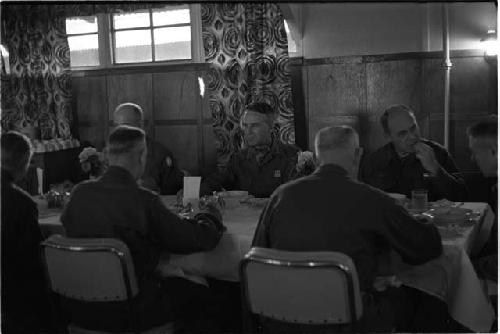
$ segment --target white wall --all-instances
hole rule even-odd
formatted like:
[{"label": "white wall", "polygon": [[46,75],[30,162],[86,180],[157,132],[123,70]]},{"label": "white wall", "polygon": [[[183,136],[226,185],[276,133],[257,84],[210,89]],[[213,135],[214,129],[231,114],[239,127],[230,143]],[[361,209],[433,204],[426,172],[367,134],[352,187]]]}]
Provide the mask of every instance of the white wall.
[{"label": "white wall", "polygon": [[[297,36],[299,49],[293,56],[302,56],[307,59],[329,57],[355,55],[369,55],[426,51],[440,51],[442,46],[441,4],[435,3],[296,3],[288,4],[282,3],[280,6]],[[449,3],[450,45],[451,50],[477,48],[479,40],[485,35],[488,29],[496,29],[497,21],[497,10],[492,2],[482,2],[478,3]]]}]

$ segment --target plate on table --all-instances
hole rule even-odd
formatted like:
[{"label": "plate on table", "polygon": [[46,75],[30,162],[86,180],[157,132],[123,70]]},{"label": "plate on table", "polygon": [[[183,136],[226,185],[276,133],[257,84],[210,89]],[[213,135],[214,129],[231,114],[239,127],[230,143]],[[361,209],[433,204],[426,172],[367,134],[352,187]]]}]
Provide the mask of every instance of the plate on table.
[{"label": "plate on table", "polygon": [[240,201],[240,203],[250,205],[250,206],[262,208],[265,207],[269,200],[269,198],[261,198],[247,197],[249,198]]},{"label": "plate on table", "polygon": [[218,192],[217,195],[221,197],[223,200],[226,208],[234,208],[241,204],[240,203],[240,202],[246,200],[250,197],[254,197],[250,195],[249,196],[248,191],[243,191],[235,190],[233,191],[226,191]]},{"label": "plate on table", "polygon": [[437,225],[446,226],[450,225],[454,225],[462,227],[470,226],[474,224],[474,221],[477,217],[472,210],[464,208],[456,207],[439,207],[430,209],[427,213],[433,216],[434,218],[433,222]]}]

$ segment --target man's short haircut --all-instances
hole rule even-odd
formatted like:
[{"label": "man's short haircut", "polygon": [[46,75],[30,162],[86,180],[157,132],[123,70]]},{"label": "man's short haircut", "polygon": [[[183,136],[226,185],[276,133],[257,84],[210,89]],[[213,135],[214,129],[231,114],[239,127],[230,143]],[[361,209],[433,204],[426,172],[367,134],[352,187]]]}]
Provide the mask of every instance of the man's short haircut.
[{"label": "man's short haircut", "polygon": [[498,117],[495,115],[491,115],[486,118],[467,128],[467,133],[469,136],[474,138],[483,137],[494,139],[496,141],[498,137]]},{"label": "man's short haircut", "polygon": [[390,106],[386,108],[380,119],[380,122],[382,127],[385,134],[390,134],[388,123],[389,118],[392,114],[404,111],[405,112],[409,113],[411,116],[415,118],[413,111],[407,106],[402,104],[396,104]]},{"label": "man's short haircut", "polygon": [[109,136],[108,141],[108,154],[113,155],[120,155],[124,154],[131,153],[137,149],[138,145],[145,140],[145,132],[139,128],[126,125],[120,125],[113,129]]},{"label": "man's short haircut", "polygon": [[144,118],[144,114],[142,108],[137,104],[129,102],[128,102],[120,104],[116,107],[113,116],[114,114],[114,118],[116,121],[117,116],[126,111],[128,112],[132,112],[132,113],[136,119],[140,120],[142,122]]},{"label": "man's short haircut", "polygon": [[265,115],[271,124],[271,126],[274,121],[276,116],[276,113],[270,105],[264,102],[257,102],[249,104],[245,107],[245,111],[250,111],[258,113]]},{"label": "man's short haircut", "polygon": [[354,142],[358,139],[358,134],[352,127],[344,125],[337,126],[327,127],[322,129],[318,131],[315,137],[315,148],[317,154],[321,152],[337,149],[348,149],[354,146]]},{"label": "man's short haircut", "polygon": [[27,136],[18,132],[14,131],[9,131],[1,135],[1,168],[13,172],[19,170],[24,167],[24,165],[30,158],[32,154],[33,150],[31,143]]}]

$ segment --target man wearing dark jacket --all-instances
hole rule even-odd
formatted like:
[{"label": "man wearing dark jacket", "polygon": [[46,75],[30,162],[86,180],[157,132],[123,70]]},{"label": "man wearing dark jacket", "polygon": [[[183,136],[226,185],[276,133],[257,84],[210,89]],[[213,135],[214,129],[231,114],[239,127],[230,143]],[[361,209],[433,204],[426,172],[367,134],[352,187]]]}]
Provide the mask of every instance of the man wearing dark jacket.
[{"label": "man wearing dark jacket", "polygon": [[[210,205],[191,220],[182,219],[166,208],[157,194],[137,184],[137,180],[143,175],[147,150],[144,130],[128,126],[117,126],[109,136],[108,147],[109,167],[103,176],[96,180],[81,183],[73,191],[69,202],[62,215],[61,220],[69,237],[83,238],[106,237],[117,238],[125,242],[130,249],[134,264],[139,287],[139,294],[135,301],[139,306],[140,325],[143,330],[163,324],[170,320],[184,319],[187,324],[196,324],[198,313],[201,312],[205,303],[206,288],[179,278],[160,278],[155,271],[161,253],[189,253],[210,250],[216,246],[223,232],[220,213],[215,206]],[[74,315],[80,317],[72,320],[88,328],[119,331],[126,329],[119,326],[127,323],[123,305],[112,303],[70,303],[68,307],[80,309]]]},{"label": "man wearing dark jacket", "polygon": [[362,163],[360,177],[362,181],[387,192],[398,193],[411,197],[411,191],[417,189],[427,189],[430,202],[444,198],[454,201],[462,201],[466,199],[466,187],[451,156],[445,148],[433,141],[422,139],[413,112],[405,105],[393,105],[386,109],[381,118],[381,124],[385,134],[390,142],[366,157]]},{"label": "man wearing dark jacket", "polygon": [[298,147],[280,142],[278,138],[273,139],[271,134],[276,114],[268,104],[259,102],[247,105],[241,120],[241,127],[244,134],[245,148],[232,154],[224,171],[216,173],[203,180],[201,187],[201,194],[208,194],[212,191],[225,190],[244,190],[257,197],[269,197],[278,186],[294,178],[297,159]]},{"label": "man wearing dark jacket", "polygon": [[[402,302],[405,292],[401,289],[392,288],[382,294],[374,291],[373,285],[375,278],[389,262],[391,250],[397,252],[405,262],[412,264],[420,264],[439,256],[442,251],[440,236],[435,226],[418,222],[390,197],[381,191],[355,180],[360,155],[358,137],[352,128],[345,126],[325,128],[319,131],[315,140],[316,155],[320,166],[313,174],[290,182],[278,188],[273,194],[260,219],[254,238],[252,246],[272,248],[291,251],[333,251],[345,253],[353,259],[359,276],[360,287],[365,297],[372,295],[376,301],[389,299],[390,311],[381,307],[382,302],[373,304],[364,299],[365,315],[374,314],[369,310],[374,310],[383,316],[382,322],[386,328],[373,328],[373,320],[367,320],[368,330],[377,331],[389,330],[401,318],[393,315],[401,315],[406,308]],[[406,331],[403,326],[397,330]],[[394,299],[387,296],[399,296]],[[398,305],[393,300],[399,300]]]},{"label": "man wearing dark jacket", "polygon": [[[163,145],[150,137],[146,136],[147,152],[147,159],[144,173],[140,178],[142,186],[164,195],[169,195],[176,194],[178,190],[182,188],[184,174],[179,168],[178,164],[172,152]],[[129,103],[123,103],[116,107],[113,116],[115,125],[128,125],[140,128],[144,127],[144,117],[142,108],[136,104],[128,102]]]},{"label": "man wearing dark jacket", "polygon": [[2,310],[2,333],[35,333],[50,332],[48,325],[51,319],[48,286],[45,277],[41,260],[40,247],[42,236],[38,222],[38,210],[36,204],[27,193],[14,184],[25,176],[32,154],[32,149],[28,137],[16,132],[8,132],[1,135],[1,232],[2,243],[1,256],[2,278],[1,282]]}]

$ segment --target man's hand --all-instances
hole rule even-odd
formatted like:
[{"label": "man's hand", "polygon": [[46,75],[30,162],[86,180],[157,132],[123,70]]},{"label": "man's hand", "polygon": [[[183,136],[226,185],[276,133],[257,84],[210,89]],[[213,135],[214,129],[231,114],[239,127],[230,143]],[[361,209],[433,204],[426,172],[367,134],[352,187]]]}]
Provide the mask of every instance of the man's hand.
[{"label": "man's hand", "polygon": [[433,149],[429,146],[421,142],[417,143],[414,147],[415,148],[416,156],[421,162],[423,167],[429,172],[430,172],[432,176],[436,176],[440,168],[440,166],[436,159]]}]

